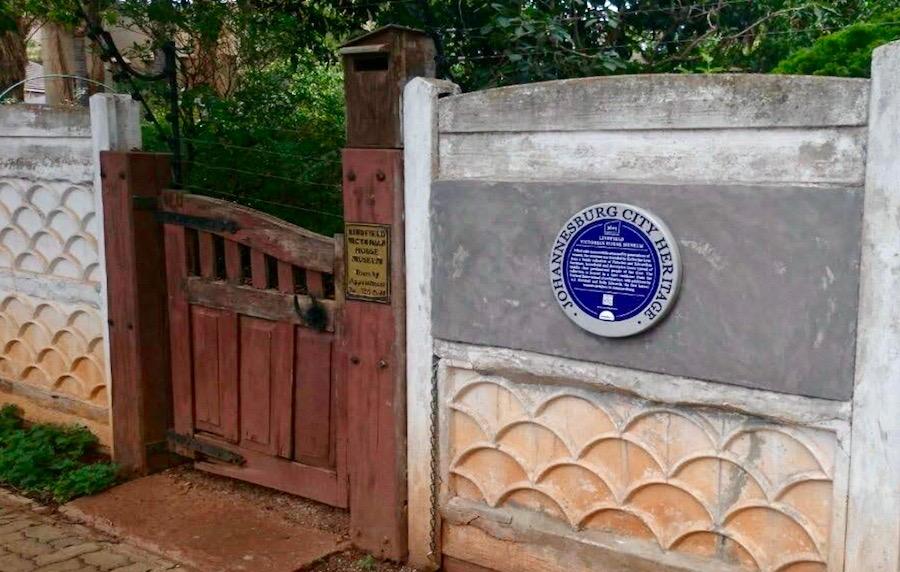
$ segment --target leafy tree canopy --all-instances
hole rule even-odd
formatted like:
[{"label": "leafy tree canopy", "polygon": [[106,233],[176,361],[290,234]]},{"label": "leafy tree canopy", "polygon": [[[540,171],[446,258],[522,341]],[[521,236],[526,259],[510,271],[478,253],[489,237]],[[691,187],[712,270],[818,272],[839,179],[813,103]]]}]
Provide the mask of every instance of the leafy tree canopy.
[{"label": "leafy tree canopy", "polygon": [[870,77],[872,51],[882,45],[900,39],[900,10],[896,10],[864,22],[853,24],[842,30],[819,39],[810,47],[801,49],[782,61],[773,71],[776,73],[849,77]]},{"label": "leafy tree canopy", "polygon": [[[899,0],[0,0],[0,27],[26,15],[77,27],[79,8],[84,4],[108,26],[118,24],[145,32],[147,41],[125,54],[134,62],[158,63],[158,50],[165,41],[174,40],[179,52],[180,121],[183,126],[186,188],[245,203],[327,234],[340,228],[340,167],[338,154],[343,142],[343,106],[337,46],[349,38],[390,22],[427,30],[439,43],[439,74],[460,84],[466,90],[552,79],[626,73],[667,72],[777,72],[867,75],[871,48],[897,37]],[[146,148],[164,150],[167,115],[164,81],[140,86],[162,128],[145,130]]]}]

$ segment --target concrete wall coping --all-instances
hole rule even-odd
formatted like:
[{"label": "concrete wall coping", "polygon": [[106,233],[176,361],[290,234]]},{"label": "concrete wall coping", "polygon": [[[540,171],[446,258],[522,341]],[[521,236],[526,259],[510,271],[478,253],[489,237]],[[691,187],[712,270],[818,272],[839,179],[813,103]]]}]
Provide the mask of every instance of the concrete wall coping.
[{"label": "concrete wall coping", "polygon": [[826,77],[748,74],[649,74],[599,77],[544,82],[499,88],[446,97],[439,103],[439,129],[443,133],[629,130],[676,129],[734,129],[738,128],[852,126],[867,125],[870,80]]},{"label": "concrete wall coping", "polygon": [[0,105],[0,137],[72,138],[91,138],[90,115],[89,109],[77,107],[55,107],[27,104],[14,104],[12,105]]}]

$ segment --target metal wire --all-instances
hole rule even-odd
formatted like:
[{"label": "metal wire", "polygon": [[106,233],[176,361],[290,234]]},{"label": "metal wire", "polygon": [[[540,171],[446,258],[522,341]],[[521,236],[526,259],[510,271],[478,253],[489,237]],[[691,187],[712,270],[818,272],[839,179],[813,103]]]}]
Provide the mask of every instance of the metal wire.
[{"label": "metal wire", "polygon": [[289,153],[274,151],[248,146],[242,146],[216,141],[205,140],[186,137],[182,137],[183,141],[206,145],[214,145],[237,150],[247,150],[260,153],[291,158],[313,159],[316,162],[341,164],[341,159],[324,159],[326,155],[337,153],[337,150],[327,152],[321,155],[309,155]]},{"label": "metal wire", "polygon": [[39,79],[50,79],[54,78],[67,79],[75,79],[85,81],[94,85],[104,87],[114,93],[116,92],[116,88],[105,83],[82,76],[67,74],[46,74],[42,75],[30,77],[13,84],[2,92],[0,92],[0,101],[2,101],[4,97],[17,87],[31,81]]},{"label": "metal wire", "polygon": [[233,199],[233,202],[244,203],[262,203],[285,208],[293,210],[326,216],[338,219],[343,219],[342,215],[326,211],[319,210],[281,202],[254,197],[247,197],[232,193],[189,184],[185,184],[183,188],[197,190],[207,194],[218,195]]},{"label": "metal wire", "polygon": [[290,182],[300,185],[309,185],[337,189],[341,188],[340,184],[321,183],[313,181],[308,181],[286,177],[233,168],[192,161],[183,161],[182,163],[188,165],[194,165],[198,167],[215,170],[231,172]]}]

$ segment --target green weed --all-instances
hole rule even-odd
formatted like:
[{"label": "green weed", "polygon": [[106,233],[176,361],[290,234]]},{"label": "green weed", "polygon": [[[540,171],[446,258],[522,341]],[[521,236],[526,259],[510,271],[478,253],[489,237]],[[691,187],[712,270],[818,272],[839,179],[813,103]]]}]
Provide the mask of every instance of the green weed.
[{"label": "green weed", "polygon": [[4,405],[0,411],[0,482],[42,500],[62,503],[79,496],[94,494],[112,486],[117,481],[117,467],[109,462],[90,462],[96,456],[97,438],[83,427],[66,427],[50,424],[25,425],[20,410],[14,405]]}]

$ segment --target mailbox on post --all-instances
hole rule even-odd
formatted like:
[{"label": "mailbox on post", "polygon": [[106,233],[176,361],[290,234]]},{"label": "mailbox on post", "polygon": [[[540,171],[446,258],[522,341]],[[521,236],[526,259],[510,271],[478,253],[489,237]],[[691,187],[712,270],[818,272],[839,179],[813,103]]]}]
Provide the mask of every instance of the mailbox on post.
[{"label": "mailbox on post", "polygon": [[347,148],[402,148],[402,139],[400,113],[400,104],[403,88],[409,79],[420,76],[433,77],[435,73],[435,50],[433,40],[421,31],[394,25],[390,25],[361,36],[343,45],[340,52],[343,58],[346,104]]}]

